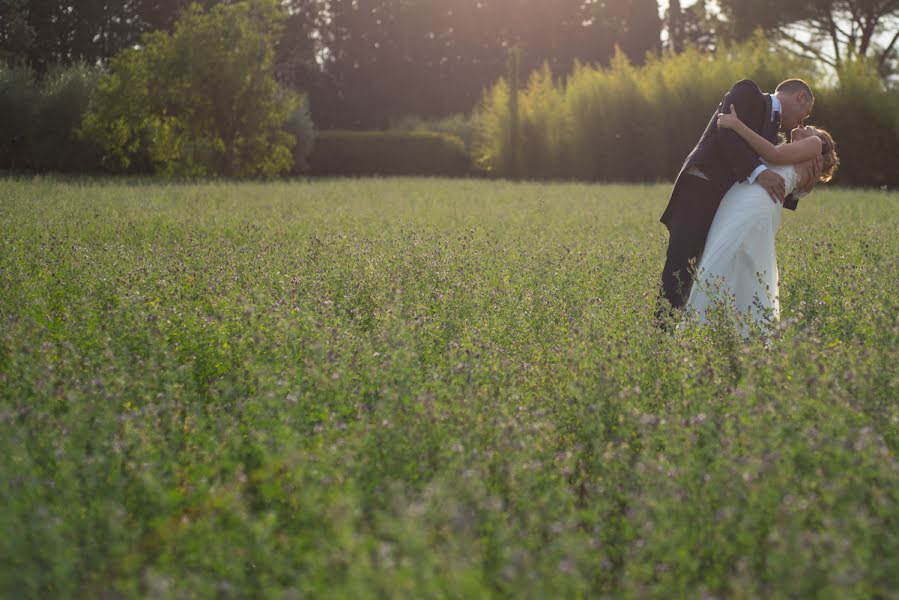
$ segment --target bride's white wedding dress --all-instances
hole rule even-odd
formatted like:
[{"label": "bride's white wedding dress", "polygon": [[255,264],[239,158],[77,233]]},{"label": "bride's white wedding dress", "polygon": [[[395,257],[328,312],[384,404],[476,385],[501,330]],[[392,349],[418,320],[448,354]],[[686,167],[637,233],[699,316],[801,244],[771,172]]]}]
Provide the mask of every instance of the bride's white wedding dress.
[{"label": "bride's white wedding dress", "polygon": [[[775,236],[781,221],[782,204],[773,202],[761,184],[735,183],[722,199],[709,231],[704,250],[697,267],[697,273],[686,307],[688,314],[696,312],[701,322],[706,322],[709,306],[717,300],[732,303],[740,314],[740,328],[744,336],[748,335],[748,323],[752,321],[766,329],[778,320],[780,315],[778,269],[775,251]],[[800,177],[793,166],[768,166],[771,170],[784,177],[787,196],[799,186]]]}]

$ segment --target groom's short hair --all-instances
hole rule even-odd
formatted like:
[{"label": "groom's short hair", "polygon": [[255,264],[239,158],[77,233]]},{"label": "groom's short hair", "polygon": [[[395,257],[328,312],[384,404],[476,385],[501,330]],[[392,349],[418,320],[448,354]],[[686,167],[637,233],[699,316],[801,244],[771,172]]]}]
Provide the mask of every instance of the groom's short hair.
[{"label": "groom's short hair", "polygon": [[814,95],[809,85],[804,81],[800,79],[789,79],[780,83],[774,92],[782,92],[792,94],[798,93],[802,91],[806,92],[810,98],[814,99]]}]

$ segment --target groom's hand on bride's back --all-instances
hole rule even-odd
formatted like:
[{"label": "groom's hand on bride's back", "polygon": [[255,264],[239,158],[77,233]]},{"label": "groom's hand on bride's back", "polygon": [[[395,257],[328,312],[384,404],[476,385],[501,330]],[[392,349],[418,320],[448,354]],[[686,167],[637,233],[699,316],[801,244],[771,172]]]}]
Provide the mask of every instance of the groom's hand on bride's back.
[{"label": "groom's hand on bride's back", "polygon": [[768,193],[774,202],[779,203],[783,203],[785,195],[785,181],[783,177],[767,168],[759,174],[756,180]]}]

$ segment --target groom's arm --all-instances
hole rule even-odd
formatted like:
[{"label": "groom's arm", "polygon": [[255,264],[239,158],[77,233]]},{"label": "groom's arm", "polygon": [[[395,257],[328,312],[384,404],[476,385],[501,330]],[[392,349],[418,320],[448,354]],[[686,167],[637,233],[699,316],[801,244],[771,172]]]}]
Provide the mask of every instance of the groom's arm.
[{"label": "groom's arm", "polygon": [[[758,156],[744,140],[732,129],[718,128],[717,132],[719,144],[723,151],[725,159],[737,181],[745,180],[762,164]],[[725,97],[722,103],[721,112],[730,113],[730,105],[734,106],[738,115],[746,115],[749,120],[746,124],[754,130],[753,123],[759,113],[764,113],[764,96],[755,84],[747,80],[743,80],[734,85]]]}]

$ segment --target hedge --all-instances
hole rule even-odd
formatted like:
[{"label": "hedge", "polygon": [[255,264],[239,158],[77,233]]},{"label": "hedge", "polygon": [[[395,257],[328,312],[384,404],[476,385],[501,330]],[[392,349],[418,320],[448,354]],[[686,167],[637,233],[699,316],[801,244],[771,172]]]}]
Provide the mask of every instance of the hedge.
[{"label": "hedge", "polygon": [[[817,98],[808,124],[827,128],[834,136],[842,162],[834,183],[853,186],[899,186],[896,158],[899,153],[899,90],[887,87],[878,74],[863,63],[848,63],[832,80],[821,76],[815,65],[782,51],[773,51],[766,40],[755,38],[750,43],[721,49],[715,56],[692,50],[651,60],[641,67],[632,66],[621,53],[608,67],[577,65],[568,78],[556,79],[547,67],[531,74],[512,104],[512,86],[505,78],[486,91],[473,117],[476,127],[472,161],[494,176],[536,179],[576,179],[598,181],[672,181],[699,137],[722,96],[738,79],[751,78],[766,91],[772,91],[783,78],[800,77],[810,82]],[[517,105],[516,119],[510,108]]]},{"label": "hedge", "polygon": [[463,141],[458,137],[434,132],[418,131],[357,131],[331,130],[318,132],[309,161],[311,174],[322,176],[410,175],[423,176],[464,176],[474,173]]}]

